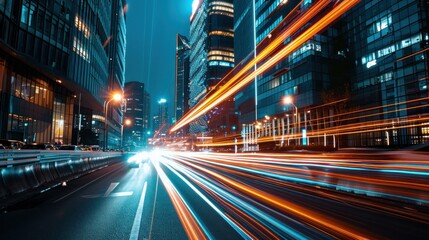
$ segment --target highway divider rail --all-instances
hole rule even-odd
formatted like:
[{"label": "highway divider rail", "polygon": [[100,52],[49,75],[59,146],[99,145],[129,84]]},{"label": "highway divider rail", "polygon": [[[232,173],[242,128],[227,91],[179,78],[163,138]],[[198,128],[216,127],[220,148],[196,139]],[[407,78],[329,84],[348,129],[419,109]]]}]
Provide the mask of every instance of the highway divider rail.
[{"label": "highway divider rail", "polygon": [[0,150],[0,203],[5,200],[15,195],[26,192],[32,189],[47,189],[63,181],[67,181],[91,170],[107,164],[113,160],[121,158],[122,152],[104,152],[96,151],[92,152],[80,151],[67,151],[27,150]]}]

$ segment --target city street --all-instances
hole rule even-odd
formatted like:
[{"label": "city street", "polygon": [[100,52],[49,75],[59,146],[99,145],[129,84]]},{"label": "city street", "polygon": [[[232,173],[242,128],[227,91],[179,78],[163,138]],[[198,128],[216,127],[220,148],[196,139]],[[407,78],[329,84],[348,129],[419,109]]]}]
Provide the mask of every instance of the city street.
[{"label": "city street", "polygon": [[0,239],[83,240],[125,239],[157,240],[320,239],[429,239],[429,1],[331,0],[115,0],[104,1],[84,0],[0,0]]},{"label": "city street", "polygon": [[[364,160],[361,156],[349,158],[348,154],[335,155],[305,154],[233,154],[170,152],[160,152],[151,153],[150,160],[135,168],[129,168],[125,162],[117,163],[67,183],[7,209],[0,214],[0,223],[2,227],[1,239],[295,239],[427,239],[429,232],[427,162],[422,160],[397,164],[381,165],[379,160]],[[422,174],[418,179],[409,178],[409,174]],[[379,174],[378,169],[385,173],[396,168],[396,173]],[[398,179],[397,184],[390,184],[389,177]],[[394,193],[405,196],[407,200],[394,197]],[[361,172],[352,173],[358,164]],[[374,173],[368,175],[368,168]],[[403,189],[406,184],[409,191]]]}]

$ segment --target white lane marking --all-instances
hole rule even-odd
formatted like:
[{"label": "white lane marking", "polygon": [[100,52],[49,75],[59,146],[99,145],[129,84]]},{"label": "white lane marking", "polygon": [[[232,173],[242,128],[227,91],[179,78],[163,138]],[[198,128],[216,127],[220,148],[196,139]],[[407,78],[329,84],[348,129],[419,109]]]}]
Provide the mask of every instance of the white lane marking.
[{"label": "white lane marking", "polygon": [[108,172],[90,182],[69,193],[62,197],[54,201],[53,202],[53,203],[57,203],[62,200],[73,194],[89,185],[98,180],[111,173],[112,172]]},{"label": "white lane marking", "polygon": [[139,203],[138,207],[132,228],[129,240],[137,240],[139,236],[139,232],[141,224],[141,220],[142,216],[144,203],[146,191],[147,189],[147,181],[145,181],[141,197]]},{"label": "white lane marking", "polygon": [[[127,192],[117,192],[109,194],[108,198],[113,197],[122,197],[131,196],[133,195],[133,191],[129,191]],[[103,195],[99,194],[94,194],[90,195],[83,195],[82,198],[90,198],[88,199],[99,198],[103,197],[106,198]]]},{"label": "white lane marking", "polygon": [[129,196],[133,195],[133,192],[131,191],[127,192],[118,192],[110,194],[110,197],[120,197]]},{"label": "white lane marking", "polygon": [[154,219],[155,210],[156,206],[156,202],[158,189],[159,181],[159,176],[157,176],[156,186],[155,190],[155,194],[153,204],[153,206],[151,220],[150,228],[149,233],[148,239],[151,239],[152,230]]},{"label": "white lane marking", "polygon": [[109,195],[119,184],[118,182],[113,182],[115,183],[111,183],[109,187],[103,196],[104,197],[108,197]]}]

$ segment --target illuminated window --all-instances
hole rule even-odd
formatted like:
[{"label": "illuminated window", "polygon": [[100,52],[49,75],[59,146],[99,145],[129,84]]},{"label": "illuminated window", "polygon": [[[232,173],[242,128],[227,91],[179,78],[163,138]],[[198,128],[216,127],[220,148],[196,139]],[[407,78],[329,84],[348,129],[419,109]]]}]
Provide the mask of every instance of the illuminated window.
[{"label": "illuminated window", "polygon": [[422,130],[422,134],[429,134],[429,127],[423,127]]},{"label": "illuminated window", "polygon": [[90,31],[88,26],[84,23],[82,19],[80,19],[76,14],[75,21],[75,26],[78,30],[84,34],[85,38],[87,38],[87,40],[90,36]]},{"label": "illuminated window", "polygon": [[75,36],[73,40],[73,51],[79,55],[81,57],[88,62],[89,62],[89,56],[88,52],[84,47],[82,43]]},{"label": "illuminated window", "polygon": [[232,52],[223,51],[217,50],[211,50],[213,51],[209,51],[208,56],[218,55],[225,56],[234,57],[234,53]]},{"label": "illuminated window", "polygon": [[208,5],[211,6],[223,6],[228,7],[232,9],[233,8],[233,4],[221,1],[215,1],[213,2],[212,2]]},{"label": "illuminated window", "polygon": [[378,22],[376,24],[377,31],[380,31],[386,28],[391,24],[392,24],[392,19],[390,14],[388,17],[385,17],[383,18]]},{"label": "illuminated window", "polygon": [[377,61],[375,60],[371,60],[373,61],[369,61],[366,65],[367,68],[370,68],[376,65],[377,65]]},{"label": "illuminated window", "polygon": [[423,35],[419,34],[414,36],[413,37],[404,39],[397,43],[382,49],[376,51],[366,56],[363,56],[361,60],[362,64],[365,65],[366,63],[367,68],[369,68],[377,64],[376,63],[377,58],[379,58],[389,54],[394,53],[394,52],[412,45],[418,43],[422,41],[422,36]]},{"label": "illuminated window", "polygon": [[232,32],[220,31],[213,31],[209,32],[209,34],[210,36],[215,35],[225,36],[230,37],[234,37],[234,34]]},{"label": "illuminated window", "polygon": [[209,61],[208,64],[210,66],[217,66],[230,67],[234,67],[235,65],[233,63],[222,61]]}]

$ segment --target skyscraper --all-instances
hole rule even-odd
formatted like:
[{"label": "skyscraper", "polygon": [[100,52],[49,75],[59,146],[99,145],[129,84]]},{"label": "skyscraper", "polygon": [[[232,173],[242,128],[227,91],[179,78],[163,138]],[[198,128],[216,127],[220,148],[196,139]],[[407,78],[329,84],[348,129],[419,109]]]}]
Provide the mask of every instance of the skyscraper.
[{"label": "skyscraper", "polygon": [[[190,40],[191,44],[190,65],[190,107],[194,106],[212,91],[226,74],[234,67],[234,42],[233,21],[234,13],[232,0],[217,1],[213,0],[195,0],[193,4],[193,12],[191,18]],[[214,134],[219,134],[230,131],[229,127],[234,124],[234,119],[233,99],[230,100],[220,105],[209,113],[190,125],[190,131],[194,133],[205,132],[210,132]]]},{"label": "skyscraper", "polygon": [[127,99],[126,110],[124,114],[124,123],[129,120],[129,124],[124,124],[123,139],[124,147],[133,150],[140,148],[146,145],[145,138],[147,127],[145,123],[145,117],[148,113],[145,110],[145,105],[147,105],[145,95],[146,93],[145,88],[143,83],[139,82],[126,82],[124,90],[125,98]]},{"label": "skyscraper", "polygon": [[171,123],[169,122],[168,117],[168,109],[167,100],[165,99],[160,99],[158,102],[158,112],[153,118],[153,127],[155,132],[154,136],[157,137],[165,136],[166,135]]},{"label": "skyscraper", "polygon": [[[109,59],[108,93],[123,93],[125,78],[125,60],[126,38],[126,18],[125,11],[127,7],[126,0],[114,0],[112,3],[112,10],[111,17],[112,21],[110,33],[103,45],[107,50]],[[124,102],[121,104],[113,104],[109,105],[108,114],[108,118],[107,141],[108,141],[107,145],[117,145],[118,141],[114,141],[121,137],[121,123],[123,120],[123,115],[122,110]]]},{"label": "skyscraper", "polygon": [[[235,64],[236,66],[242,63],[243,65],[251,60],[255,57],[254,49],[256,48],[255,29],[254,1],[244,0],[234,0],[234,12],[235,16],[234,21],[234,46]],[[238,119],[239,123],[251,123],[257,120],[255,111],[256,107],[255,97],[255,82],[247,86],[235,95],[235,108],[238,113]]]},{"label": "skyscraper", "polygon": [[179,120],[189,109],[189,59],[190,47],[189,42],[187,38],[177,33],[176,40],[176,78],[175,101],[175,120]]}]

